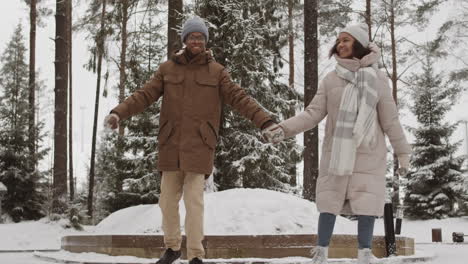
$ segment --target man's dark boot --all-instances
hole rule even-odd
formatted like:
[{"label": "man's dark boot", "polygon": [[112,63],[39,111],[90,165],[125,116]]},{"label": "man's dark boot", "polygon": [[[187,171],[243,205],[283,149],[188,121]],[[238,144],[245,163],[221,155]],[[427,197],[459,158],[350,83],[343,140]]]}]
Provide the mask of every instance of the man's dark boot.
[{"label": "man's dark boot", "polygon": [[180,258],[181,254],[181,251],[175,251],[170,248],[167,248],[163,256],[155,263],[158,264],[171,264],[175,261]]},{"label": "man's dark boot", "polygon": [[200,259],[196,257],[192,259],[189,261],[189,264],[203,264],[203,261]]}]

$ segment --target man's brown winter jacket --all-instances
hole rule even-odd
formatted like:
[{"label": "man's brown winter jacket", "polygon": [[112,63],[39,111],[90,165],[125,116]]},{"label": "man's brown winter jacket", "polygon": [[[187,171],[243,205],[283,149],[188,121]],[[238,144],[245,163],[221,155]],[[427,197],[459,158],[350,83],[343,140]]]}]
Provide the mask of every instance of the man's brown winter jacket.
[{"label": "man's brown winter jacket", "polygon": [[250,120],[259,128],[271,120],[270,116],[240,87],[232,82],[229,74],[222,65],[214,61],[209,50],[198,55],[189,61],[181,49],[168,61],[162,64],[149,81],[140,89],[112,110],[123,120],[142,111],[163,96],[160,117],[158,140],[159,144],[159,150],[158,171],[173,171],[180,170],[206,174],[210,174],[213,168],[214,153],[218,138],[222,105],[224,103],[229,104],[242,115]]}]

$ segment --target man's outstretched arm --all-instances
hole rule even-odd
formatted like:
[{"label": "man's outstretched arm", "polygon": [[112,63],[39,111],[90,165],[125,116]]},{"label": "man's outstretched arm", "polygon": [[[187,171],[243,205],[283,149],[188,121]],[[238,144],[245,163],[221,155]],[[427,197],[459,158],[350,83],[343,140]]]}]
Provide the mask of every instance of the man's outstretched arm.
[{"label": "man's outstretched arm", "polygon": [[231,106],[243,116],[248,119],[252,121],[258,128],[263,129],[273,124],[274,123],[270,115],[250,96],[240,87],[231,80],[230,75],[226,70],[223,70],[220,77],[220,85],[221,93],[223,98],[223,102]]},{"label": "man's outstretched arm", "polygon": [[163,76],[159,70],[153,74],[150,80],[146,82],[142,88],[138,90],[134,93],[113,109],[112,109],[111,113],[117,114],[120,120],[125,120],[131,116],[141,112],[153,103],[159,99],[163,92]]}]

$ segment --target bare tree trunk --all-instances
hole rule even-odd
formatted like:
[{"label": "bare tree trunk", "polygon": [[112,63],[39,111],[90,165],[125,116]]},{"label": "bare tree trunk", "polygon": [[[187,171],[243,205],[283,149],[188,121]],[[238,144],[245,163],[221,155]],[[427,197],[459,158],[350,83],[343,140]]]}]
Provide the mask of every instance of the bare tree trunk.
[{"label": "bare tree trunk", "polygon": [[[119,103],[124,102],[125,97],[126,67],[126,52],[128,44],[127,43],[128,35],[127,30],[128,18],[129,20],[128,13],[128,9],[129,7],[128,0],[122,0],[121,5],[122,10],[121,33],[121,48],[120,61],[119,70],[120,74],[119,93]],[[119,126],[119,135],[121,138],[124,134],[124,126],[123,124]]]},{"label": "bare tree trunk", "polygon": [[[304,25],[305,47],[304,70],[304,106],[307,106],[311,102],[317,91],[318,85],[318,4],[318,0],[310,0],[304,2]],[[304,179],[304,189],[303,198],[313,201],[315,200],[315,191],[318,174],[318,166],[319,162],[318,151],[318,129],[317,127],[304,133],[304,144],[305,148],[304,153],[304,171],[303,175]]]},{"label": "bare tree trunk", "polygon": [[36,147],[35,148],[36,142],[35,119],[35,69],[36,38],[36,21],[37,15],[36,4],[36,0],[31,0],[30,5],[30,39],[29,74],[29,131],[29,143],[28,145],[30,154],[32,159],[31,170],[35,170],[37,164]]},{"label": "bare tree trunk", "polygon": [[68,43],[68,61],[69,69],[68,67],[69,81],[69,109],[68,107],[69,113],[69,183],[70,201],[74,200],[74,181],[73,150],[73,103],[72,105],[73,100],[72,77],[72,27],[73,20],[72,13],[72,0],[67,0],[67,14],[68,20],[67,27],[68,37],[67,35]]},{"label": "bare tree trunk", "polygon": [[289,88],[293,90],[294,90],[295,77],[294,52],[294,33],[293,14],[293,10],[294,4],[293,0],[288,0],[288,31],[289,53]]},{"label": "bare tree trunk", "polygon": [[183,0],[172,0],[168,2],[168,35],[167,56],[169,60],[174,51],[181,47],[181,41],[179,35],[175,29],[182,24],[182,17],[181,15],[183,11]]},{"label": "bare tree trunk", "polygon": [[[392,92],[395,103],[398,104],[397,95],[397,83],[398,79],[397,68],[396,48],[395,25],[395,7],[394,0],[391,0],[390,13],[390,32],[391,36],[392,56]],[[393,179],[393,194],[392,201],[394,208],[394,212],[396,208],[400,203],[399,198],[400,197],[399,192],[399,176],[397,172],[398,166],[399,168],[397,155],[394,154]]]},{"label": "bare tree trunk", "polygon": [[104,48],[104,41],[105,35],[104,31],[105,23],[106,0],[102,0],[101,27],[97,39],[97,54],[98,58],[97,67],[97,79],[96,92],[95,105],[94,120],[93,129],[92,146],[90,168],[89,185],[87,206],[88,211],[87,213],[90,218],[93,219],[93,194],[94,190],[95,168],[95,154],[96,146],[97,126],[99,107],[100,85],[101,79],[102,63]]},{"label": "bare tree trunk", "polygon": [[68,69],[67,64],[67,30],[66,1],[62,0],[56,0],[56,27],[55,50],[55,114],[54,137],[54,177],[53,188],[53,212],[62,213],[66,210],[67,192],[67,97],[68,99],[67,90]]},{"label": "bare tree trunk", "polygon": [[372,41],[372,27],[371,10],[371,0],[366,0],[366,11],[365,15],[366,23],[368,26],[369,31],[368,32],[369,36],[369,40]]},{"label": "bare tree trunk", "polygon": [[[294,31],[293,16],[294,0],[288,0],[288,28],[289,36],[288,34],[289,50],[289,87],[293,92],[295,88],[294,84],[295,82],[295,70],[294,47]],[[292,187],[297,185],[296,164],[291,164],[290,172],[291,176],[290,183]],[[295,108],[291,106],[290,112],[290,116],[295,116]]]}]

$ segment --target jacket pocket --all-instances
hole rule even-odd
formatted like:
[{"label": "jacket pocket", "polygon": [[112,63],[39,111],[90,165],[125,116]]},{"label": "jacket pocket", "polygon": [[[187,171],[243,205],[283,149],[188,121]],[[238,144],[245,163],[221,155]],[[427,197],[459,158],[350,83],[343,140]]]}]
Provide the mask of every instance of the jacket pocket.
[{"label": "jacket pocket", "polygon": [[166,97],[172,98],[170,97],[174,98],[181,97],[183,94],[183,89],[184,75],[178,74],[172,74],[170,75],[164,75],[163,79],[164,81],[164,94],[168,96]]},{"label": "jacket pocket", "polygon": [[168,75],[164,75],[163,79],[164,83],[164,91],[163,89],[164,97],[165,99],[173,104],[173,100],[177,100],[183,96],[184,75],[182,74],[170,74]]},{"label": "jacket pocket", "polygon": [[184,76],[180,74],[172,74],[170,75],[164,75],[164,83],[173,84],[181,84],[183,82],[184,78]]},{"label": "jacket pocket", "polygon": [[159,130],[158,139],[159,144],[162,145],[166,144],[171,136],[173,131],[173,127],[171,123],[167,119],[160,128]]},{"label": "jacket pocket", "polygon": [[196,76],[196,78],[195,80],[198,85],[202,86],[206,86],[210,87],[215,88],[218,86],[218,81],[216,78],[208,76]]},{"label": "jacket pocket", "polygon": [[200,135],[203,141],[210,149],[214,149],[216,145],[217,141],[217,135],[213,126],[208,122],[202,122],[199,129],[200,133]]}]

